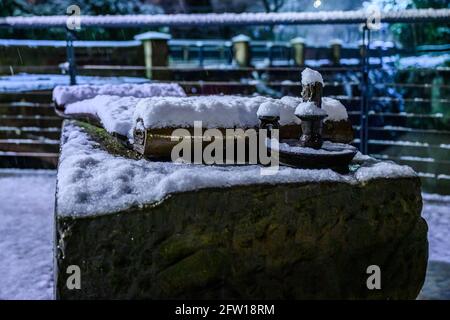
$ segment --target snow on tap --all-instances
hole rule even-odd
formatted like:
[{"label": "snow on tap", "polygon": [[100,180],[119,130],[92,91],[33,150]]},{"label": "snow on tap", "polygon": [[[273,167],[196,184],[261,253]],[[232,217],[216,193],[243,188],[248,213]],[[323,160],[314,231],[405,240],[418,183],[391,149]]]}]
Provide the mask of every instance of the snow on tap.
[{"label": "snow on tap", "polygon": [[313,70],[309,68],[306,68],[302,71],[301,76],[301,81],[302,85],[306,85],[311,84],[317,82],[321,83],[322,85],[324,84],[322,76],[318,71]]},{"label": "snow on tap", "polygon": [[59,105],[63,105],[74,102],[92,98],[98,95],[132,96],[130,97],[143,98],[157,96],[186,96],[184,91],[177,83],[157,83],[135,84],[126,83],[126,84],[91,85],[59,86],[55,87],[53,91],[53,100]]},{"label": "snow on tap", "polygon": [[266,102],[265,102],[260,105],[257,111],[257,116],[260,117],[280,117],[280,104],[275,102],[270,101]]}]

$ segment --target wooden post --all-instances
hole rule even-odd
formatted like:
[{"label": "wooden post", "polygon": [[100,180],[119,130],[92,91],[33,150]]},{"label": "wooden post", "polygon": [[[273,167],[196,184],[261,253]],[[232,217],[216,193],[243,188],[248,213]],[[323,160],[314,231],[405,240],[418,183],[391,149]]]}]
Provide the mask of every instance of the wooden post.
[{"label": "wooden post", "polygon": [[291,40],[290,43],[293,49],[295,65],[300,66],[304,66],[305,64],[305,52],[306,44],[305,39],[298,37]]},{"label": "wooden post", "polygon": [[171,76],[169,70],[154,70],[151,68],[158,67],[168,67],[169,63],[169,54],[168,41],[172,37],[168,34],[156,32],[148,32],[135,36],[135,39],[141,41],[144,48],[144,52],[146,71],[146,76],[151,79],[164,80],[170,80]]},{"label": "wooden post", "polygon": [[331,57],[332,64],[337,65],[341,64],[340,63],[341,55],[342,44],[342,41],[338,39],[337,39],[330,41]]},{"label": "wooden post", "polygon": [[240,67],[250,67],[251,60],[250,45],[250,41],[251,39],[247,36],[241,34],[233,38],[232,39],[234,59],[234,62]]}]

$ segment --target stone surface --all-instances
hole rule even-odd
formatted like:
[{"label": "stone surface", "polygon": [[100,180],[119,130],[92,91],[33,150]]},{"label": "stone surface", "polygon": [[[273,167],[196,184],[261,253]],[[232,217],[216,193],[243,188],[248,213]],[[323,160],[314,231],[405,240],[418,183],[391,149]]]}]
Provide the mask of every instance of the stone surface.
[{"label": "stone surface", "polygon": [[[102,299],[113,298],[136,299],[186,298],[309,299],[415,299],[423,284],[428,256],[427,225],[420,215],[422,207],[419,178],[403,178],[375,179],[356,184],[337,182],[293,183],[288,184],[236,186],[224,189],[212,188],[170,195],[159,203],[98,216],[72,217],[56,210],[56,294],[59,299]],[[376,264],[381,268],[381,290],[367,290],[367,266]],[[81,270],[81,290],[68,290],[66,286],[68,265],[78,265]]]}]

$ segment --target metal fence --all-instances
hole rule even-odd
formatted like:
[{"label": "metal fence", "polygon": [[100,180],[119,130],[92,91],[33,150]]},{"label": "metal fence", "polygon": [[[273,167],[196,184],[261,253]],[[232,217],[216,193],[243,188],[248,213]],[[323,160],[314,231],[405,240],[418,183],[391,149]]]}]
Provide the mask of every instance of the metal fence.
[{"label": "metal fence", "polygon": [[[395,69],[395,65],[387,60],[394,55],[405,55],[431,53],[444,54],[449,51],[449,46],[437,46],[419,47],[412,50],[401,50],[376,46],[371,39],[371,31],[367,24],[363,28],[361,46],[342,48],[341,57],[343,61],[337,64],[332,61],[317,64],[318,60],[328,59],[328,53],[324,56],[319,55],[330,49],[307,46],[308,50],[320,53],[311,55],[304,63],[322,72],[326,81],[325,94],[339,99],[347,106],[356,134],[354,142],[362,151],[378,158],[389,159],[412,166],[421,175],[424,186],[430,192],[450,193],[450,129],[449,68],[415,68]],[[233,64],[232,42],[228,40],[169,40],[171,63],[168,67],[151,67],[157,71],[170,71],[170,80],[179,82],[189,94],[233,93],[246,94],[257,93],[276,96],[289,94],[299,95],[299,73],[305,67],[294,64],[291,44],[287,42],[264,42],[252,41],[250,45],[253,61],[250,67],[240,67]],[[17,135],[6,133],[5,126],[27,128],[42,125],[42,134],[49,141],[54,139],[58,121],[47,111],[39,119],[30,114],[12,121],[13,117],[5,108],[15,106],[27,111],[33,105],[50,106],[50,91],[38,93],[11,93],[1,95],[0,109],[4,112],[0,129],[0,140]],[[77,65],[75,57],[79,43],[74,42],[74,32],[68,32],[68,40],[64,43],[67,49],[68,73],[74,84],[78,75],[104,74],[109,75],[144,76],[149,67],[141,65]],[[420,23],[440,21],[450,18],[449,10],[436,17],[387,18],[384,22]],[[364,16],[357,19],[334,19],[317,22],[316,18],[298,23],[366,23]],[[373,76],[386,70],[388,64],[395,74],[390,80],[373,82]],[[43,71],[43,67],[35,66],[11,67],[16,71]],[[58,153],[55,147],[41,147],[41,156]],[[17,137],[33,137],[33,131],[24,129]],[[9,146],[3,153],[29,149]],[[141,42],[131,41],[126,45],[139,47]],[[114,27],[130,27],[121,20]],[[172,20],[162,21],[157,25],[170,25]],[[3,73],[7,73],[11,66],[1,66]],[[151,23],[140,22],[144,25],[155,25],[154,18]],[[57,66],[50,67],[53,71],[58,71]],[[22,24],[12,27],[27,27]],[[16,156],[15,164],[20,162]]]}]

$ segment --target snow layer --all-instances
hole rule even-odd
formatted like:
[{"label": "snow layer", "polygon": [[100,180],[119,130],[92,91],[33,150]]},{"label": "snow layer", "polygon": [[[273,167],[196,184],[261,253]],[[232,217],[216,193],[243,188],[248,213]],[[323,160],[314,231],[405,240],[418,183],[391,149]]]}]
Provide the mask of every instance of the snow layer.
[{"label": "snow layer", "polygon": [[[38,47],[67,47],[67,41],[63,40],[46,40],[24,39],[0,39],[0,46],[6,46],[4,47],[13,46],[26,46],[31,48]],[[99,41],[73,41],[73,46],[76,47],[132,47],[141,45],[141,41],[110,41],[103,40]]]},{"label": "snow layer", "polygon": [[97,116],[105,129],[110,133],[117,133],[123,136],[127,136],[133,125],[132,121],[134,112],[139,99],[132,97],[111,96],[99,95],[94,98],[76,102],[67,105],[65,111],[66,114],[88,113]]},{"label": "snow layer", "polygon": [[135,84],[128,83],[124,84],[87,85],[65,86],[58,86],[53,89],[53,100],[59,105],[63,105],[74,102],[92,98],[98,95],[104,95],[127,96],[141,98],[160,96],[186,96],[185,92],[178,84],[172,83],[157,83]]},{"label": "snow layer", "polygon": [[[146,128],[178,127],[192,127],[195,121],[202,121],[203,127],[211,128],[254,127],[259,125],[258,112],[270,112],[274,114],[279,114],[281,125],[299,124],[301,122],[294,114],[298,105],[302,103],[302,98],[286,96],[280,99],[274,99],[260,96],[252,97],[231,96],[221,95],[203,96],[179,98],[173,97],[143,99],[138,103],[134,116],[134,120],[142,117]],[[317,113],[324,114],[328,114],[328,120],[336,121],[347,119],[347,113],[345,108],[339,101],[329,98],[324,98],[327,105],[327,109],[318,109]],[[259,110],[260,106],[264,109]]]},{"label": "snow layer", "polygon": [[53,299],[53,223],[56,171],[36,170],[0,170],[0,299]]},{"label": "snow layer", "polygon": [[[355,151],[357,149],[350,145],[339,143],[333,143],[329,141],[324,141],[321,149],[315,149],[306,147],[292,146],[286,143],[278,143],[278,148],[275,147],[271,149],[280,150],[286,152],[301,154],[317,154],[315,155],[345,154],[351,151]],[[272,139],[276,141],[271,142],[271,145],[277,145],[276,140]]]},{"label": "snow layer", "polygon": [[437,55],[423,55],[419,56],[403,57],[398,59],[398,67],[402,69],[409,68],[434,68],[445,65],[450,59],[450,54],[441,54]]},{"label": "snow layer", "polygon": [[279,117],[280,115],[280,105],[281,104],[270,101],[266,102],[265,102],[260,105],[257,111],[257,116],[260,117]]},{"label": "snow layer", "polygon": [[295,115],[300,116],[298,117],[307,116],[324,116],[328,114],[322,109],[317,107],[315,103],[313,102],[303,102],[299,104],[295,110]]},{"label": "snow layer", "polygon": [[415,172],[411,167],[404,165],[398,165],[393,162],[389,161],[385,161],[381,162],[378,162],[369,167],[361,166],[355,173],[355,177],[359,182],[368,181],[373,179],[391,177],[407,177],[418,176]]},{"label": "snow layer", "polygon": [[[214,13],[202,14],[164,14],[146,15],[80,16],[80,23],[82,27],[121,27],[182,26],[190,26],[195,25],[199,26],[210,25],[214,26],[227,25],[247,25],[290,24],[339,23],[364,23],[374,14],[368,10],[359,10],[357,11],[333,11],[299,12],[261,13],[226,13],[218,14]],[[433,18],[445,21],[450,18],[450,9],[409,9],[407,10],[393,10],[381,12],[380,17],[383,22],[400,22],[408,20],[421,21]],[[57,16],[22,16],[4,17],[0,18],[0,25],[21,28],[28,28],[33,27],[37,28],[54,27],[66,27],[68,16],[61,15]]]},{"label": "snow layer", "polygon": [[322,76],[318,71],[313,70],[309,68],[306,68],[302,71],[301,76],[301,81],[302,85],[306,85],[311,84],[317,82],[321,83],[323,86],[324,82]]},{"label": "snow layer", "polygon": [[140,206],[157,202],[172,194],[212,187],[225,187],[255,184],[271,184],[332,181],[351,183],[356,183],[376,178],[403,177],[416,176],[411,168],[404,166],[400,166],[390,162],[381,162],[373,167],[361,167],[352,175],[341,175],[329,169],[321,170],[311,170],[282,167],[273,175],[261,175],[261,167],[257,165],[239,166],[213,166],[175,163],[169,162],[154,162],[142,159],[138,161],[112,155],[99,148],[97,143],[91,140],[84,131],[70,122],[66,122],[62,136],[63,143],[60,158],[58,174],[58,193],[57,202],[58,214],[65,216],[81,216],[112,213],[134,206]]},{"label": "snow layer", "polygon": [[260,96],[250,97],[212,95],[210,96],[205,96],[178,98],[174,97],[154,98],[150,98],[139,101],[134,114],[134,121],[139,118],[143,119],[144,125],[147,128],[180,127],[192,127],[195,121],[202,121],[202,126],[208,128],[257,127],[259,122],[257,115],[257,111],[260,105],[265,102],[272,102],[273,99]]},{"label": "snow layer", "polygon": [[[51,90],[60,85],[70,85],[70,80],[68,75],[46,74],[30,74],[20,73],[20,74],[9,76],[0,76],[0,92],[21,92],[37,90]],[[128,83],[145,83],[149,81],[149,79],[133,77],[108,77],[86,76],[77,76],[77,84],[90,84],[94,85]]]},{"label": "snow layer", "polygon": [[[101,96],[76,102],[65,105],[65,114],[88,113],[98,117],[106,130],[111,133],[117,133],[123,136],[129,136],[137,119],[142,117],[146,128],[181,127],[192,127],[195,121],[202,121],[202,126],[210,128],[256,127],[259,123],[258,111],[261,106],[274,114],[279,114],[281,125],[299,124],[301,122],[294,114],[296,106],[303,101],[299,98],[286,96],[279,100],[260,96],[253,97],[227,96],[174,97],[142,98],[111,96]],[[347,114],[345,107],[336,100],[329,98],[323,98],[327,109],[319,109],[321,113],[328,110],[328,120],[338,121],[346,118]]]},{"label": "snow layer", "polygon": [[344,105],[339,101],[335,99],[326,97],[322,97],[322,109],[325,110],[328,116],[323,120],[326,121],[338,121],[347,120],[348,118],[348,114],[346,109]]}]

